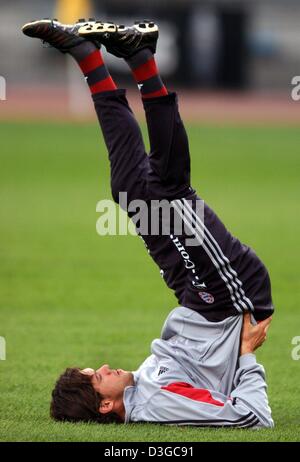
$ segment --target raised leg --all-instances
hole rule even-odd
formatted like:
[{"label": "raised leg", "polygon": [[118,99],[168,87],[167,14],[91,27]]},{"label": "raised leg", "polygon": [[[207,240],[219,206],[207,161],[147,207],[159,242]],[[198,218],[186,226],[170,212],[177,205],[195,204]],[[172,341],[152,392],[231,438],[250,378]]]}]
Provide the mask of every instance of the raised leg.
[{"label": "raised leg", "polygon": [[111,187],[114,200],[118,203],[118,197],[120,192],[127,192],[129,201],[136,199],[147,199],[147,173],[149,166],[149,160],[146,153],[141,133],[139,127],[127,101],[124,89],[96,94],[93,97],[96,111],[106,144],[108,150],[111,169]]},{"label": "raised leg", "polygon": [[177,97],[175,93],[171,93],[166,96],[157,98],[143,100],[145,110],[151,149],[149,158],[150,168],[150,173],[148,178],[149,186],[149,192],[152,196],[165,198],[170,200],[178,198],[185,197],[190,194],[192,190],[190,186],[190,158],[188,140],[186,132],[178,110]]},{"label": "raised leg", "polygon": [[79,36],[78,31],[83,25],[89,29],[95,23],[83,20],[73,25],[64,25],[55,20],[46,19],[31,22],[24,25],[22,29],[25,35],[40,39],[64,53],[68,53],[76,60],[82,71],[89,86],[109,153],[109,157],[111,165],[111,185],[114,199],[118,201],[119,192],[123,191],[128,193],[128,199],[144,198],[146,193],[146,178],[148,166],[148,161],[139,127],[130,109],[123,90],[118,90],[105,64],[100,50],[101,44],[96,41],[83,38]]},{"label": "raised leg", "polygon": [[151,198],[160,198],[173,199],[185,196],[190,193],[190,158],[187,134],[179,114],[178,108],[177,97],[175,93],[169,94],[160,76],[158,68],[153,54],[149,48],[142,49],[126,60],[132,71],[133,76],[141,93],[145,111],[150,142],[150,154],[149,159],[150,169],[148,177],[149,189],[149,194]]}]

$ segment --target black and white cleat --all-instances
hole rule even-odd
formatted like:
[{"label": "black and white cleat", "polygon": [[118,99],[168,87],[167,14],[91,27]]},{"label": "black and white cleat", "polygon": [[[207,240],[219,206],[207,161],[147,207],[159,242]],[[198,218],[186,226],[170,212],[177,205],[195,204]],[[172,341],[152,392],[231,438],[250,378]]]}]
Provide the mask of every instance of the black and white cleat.
[{"label": "black and white cleat", "polygon": [[46,19],[33,21],[25,24],[22,28],[22,32],[29,37],[37,38],[64,53],[69,52],[72,48],[81,44],[85,39],[78,35],[78,30],[83,26],[88,26],[94,22],[92,22],[81,19],[75,24],[65,25],[67,24],[62,24],[55,19],[44,18]]},{"label": "black and white cleat", "polygon": [[132,56],[142,49],[149,48],[154,54],[156,51],[156,47],[159,34],[158,26],[153,21],[139,21],[131,27],[127,27],[123,25],[119,25],[109,22],[95,21],[97,22],[80,27],[78,32],[79,36],[104,45],[108,51],[115,56],[124,58],[128,58]]}]

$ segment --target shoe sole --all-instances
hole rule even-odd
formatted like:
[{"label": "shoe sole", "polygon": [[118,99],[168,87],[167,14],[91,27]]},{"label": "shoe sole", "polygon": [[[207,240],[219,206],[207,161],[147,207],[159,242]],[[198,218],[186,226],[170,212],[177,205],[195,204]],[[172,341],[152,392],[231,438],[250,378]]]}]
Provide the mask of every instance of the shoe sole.
[{"label": "shoe sole", "polygon": [[133,28],[134,27],[140,32],[144,34],[159,32],[158,26],[153,22],[149,21],[150,22],[142,21],[141,22],[134,24]]},{"label": "shoe sole", "polygon": [[88,37],[95,36],[93,37],[100,36],[104,36],[104,34],[108,34],[115,33],[118,29],[116,25],[111,23],[104,23],[96,21],[95,23],[87,25],[81,26],[78,31],[79,36],[87,38]]},{"label": "shoe sole", "polygon": [[[93,38],[98,39],[96,38],[104,37],[109,38],[104,34],[111,34],[120,31],[125,30],[125,26],[118,26],[112,23],[104,23],[95,21],[97,22],[87,25],[81,26],[78,31],[78,35],[82,37],[89,38]],[[144,23],[135,24],[134,27],[140,32],[144,34],[153,33],[158,33],[158,26],[153,23],[148,23],[144,22]]]}]

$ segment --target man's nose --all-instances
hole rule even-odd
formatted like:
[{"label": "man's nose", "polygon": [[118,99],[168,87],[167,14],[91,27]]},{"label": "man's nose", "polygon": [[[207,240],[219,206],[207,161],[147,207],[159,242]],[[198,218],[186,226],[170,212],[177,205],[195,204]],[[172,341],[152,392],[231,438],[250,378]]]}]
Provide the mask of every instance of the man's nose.
[{"label": "man's nose", "polygon": [[100,374],[104,375],[108,375],[111,371],[110,366],[107,364],[103,365],[102,368],[101,366],[99,370]]}]

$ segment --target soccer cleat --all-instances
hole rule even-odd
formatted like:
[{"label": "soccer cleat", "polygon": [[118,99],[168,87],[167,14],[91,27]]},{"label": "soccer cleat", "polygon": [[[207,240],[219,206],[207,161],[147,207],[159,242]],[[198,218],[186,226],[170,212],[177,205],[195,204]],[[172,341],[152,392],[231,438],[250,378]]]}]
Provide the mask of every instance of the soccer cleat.
[{"label": "soccer cleat", "polygon": [[144,20],[130,27],[127,27],[123,25],[117,25],[113,23],[97,21],[91,24],[80,26],[78,33],[80,36],[106,46],[107,51],[115,56],[127,59],[129,58],[142,49],[149,48],[155,54],[159,32],[158,27],[154,22]]},{"label": "soccer cleat", "polygon": [[[62,24],[55,19],[52,20],[47,18],[41,20],[33,21],[26,24],[22,27],[23,33],[28,36],[41,39],[43,43],[47,43],[51,46],[54,47],[63,53],[67,53],[73,48],[83,43],[85,39],[79,36],[78,33],[79,28],[84,25],[86,26],[93,24],[93,20],[86,21],[82,18],[75,24],[68,25]],[[99,43],[95,45],[99,47]]]}]

